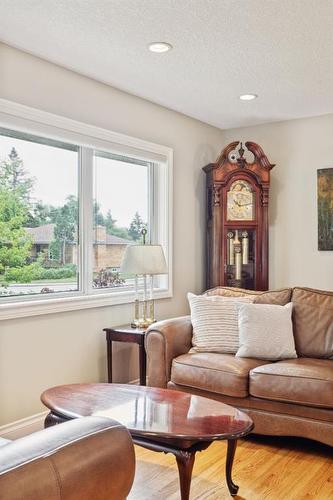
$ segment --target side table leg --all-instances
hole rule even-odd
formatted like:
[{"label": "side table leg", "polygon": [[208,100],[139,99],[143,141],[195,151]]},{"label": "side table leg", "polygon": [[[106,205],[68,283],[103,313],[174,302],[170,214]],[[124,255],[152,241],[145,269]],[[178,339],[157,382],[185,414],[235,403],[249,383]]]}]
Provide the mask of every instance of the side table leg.
[{"label": "side table leg", "polygon": [[231,496],[235,496],[237,494],[239,487],[233,483],[232,478],[232,470],[233,462],[237,444],[237,440],[235,439],[233,440],[228,440],[227,450],[226,467],[226,479],[229,491],[231,495]]},{"label": "side table leg", "polygon": [[69,419],[66,419],[62,418],[55,414],[51,412],[46,416],[46,417],[44,421],[44,428],[47,428],[64,422]]},{"label": "side table leg", "polygon": [[180,450],[174,452],[177,462],[179,475],[181,496],[181,500],[189,500],[189,496],[191,483],[192,472],[195,458],[195,452],[182,451]]},{"label": "side table leg", "polygon": [[140,379],[140,385],[146,386],[146,353],[144,345],[139,345],[139,359]]},{"label": "side table leg", "polygon": [[108,376],[108,382],[111,383],[112,383],[112,339],[111,341],[108,337],[107,340],[107,358]]}]

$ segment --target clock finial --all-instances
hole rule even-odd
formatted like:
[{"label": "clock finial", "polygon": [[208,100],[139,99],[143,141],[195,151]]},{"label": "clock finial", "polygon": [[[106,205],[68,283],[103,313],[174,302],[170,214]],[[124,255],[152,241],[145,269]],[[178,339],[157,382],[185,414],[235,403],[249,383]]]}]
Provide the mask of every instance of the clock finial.
[{"label": "clock finial", "polygon": [[243,157],[245,152],[244,147],[243,149],[242,141],[240,144],[240,147],[238,151],[239,153],[239,159],[238,157],[237,162],[240,168],[245,168],[247,162],[245,158]]}]

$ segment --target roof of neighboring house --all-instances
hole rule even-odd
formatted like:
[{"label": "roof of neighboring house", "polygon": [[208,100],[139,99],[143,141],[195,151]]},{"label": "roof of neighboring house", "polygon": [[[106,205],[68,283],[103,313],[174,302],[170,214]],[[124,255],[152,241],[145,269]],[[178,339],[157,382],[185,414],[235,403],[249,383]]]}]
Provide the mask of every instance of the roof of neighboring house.
[{"label": "roof of neighboring house", "polygon": [[[51,223],[36,227],[30,228],[25,228],[28,233],[32,236],[33,242],[35,244],[50,244],[54,238],[54,232],[55,224]],[[94,244],[119,245],[127,245],[135,243],[130,240],[113,235],[105,234],[105,239],[97,239],[95,234]]]},{"label": "roof of neighboring house", "polygon": [[35,244],[50,244],[51,242],[54,238],[54,230],[55,224],[48,224],[37,227],[29,228],[26,228],[26,230],[32,237],[34,245]]},{"label": "roof of neighboring house", "polygon": [[106,234],[106,244],[120,245],[124,245],[133,244],[134,242],[130,240],[113,235]]}]

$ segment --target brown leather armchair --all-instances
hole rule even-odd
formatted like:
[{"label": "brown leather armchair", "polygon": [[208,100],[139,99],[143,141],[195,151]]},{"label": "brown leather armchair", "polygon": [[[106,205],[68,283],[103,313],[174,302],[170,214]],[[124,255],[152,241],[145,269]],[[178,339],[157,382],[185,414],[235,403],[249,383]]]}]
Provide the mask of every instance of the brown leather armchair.
[{"label": "brown leather armchair", "polygon": [[131,437],[126,428],[117,422],[110,419],[99,417],[85,417],[54,426],[13,441],[0,439],[0,500],[122,500],[126,498],[133,483],[135,468],[135,460],[134,449]]}]

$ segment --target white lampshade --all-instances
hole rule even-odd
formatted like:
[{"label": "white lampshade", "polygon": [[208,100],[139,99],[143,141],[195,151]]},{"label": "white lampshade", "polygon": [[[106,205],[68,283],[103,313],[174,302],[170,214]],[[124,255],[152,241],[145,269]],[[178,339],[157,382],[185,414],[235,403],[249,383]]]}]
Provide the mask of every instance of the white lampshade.
[{"label": "white lampshade", "polygon": [[148,275],[167,274],[168,272],[167,266],[162,246],[160,245],[128,245],[125,252],[122,262],[120,272],[139,275]]}]

